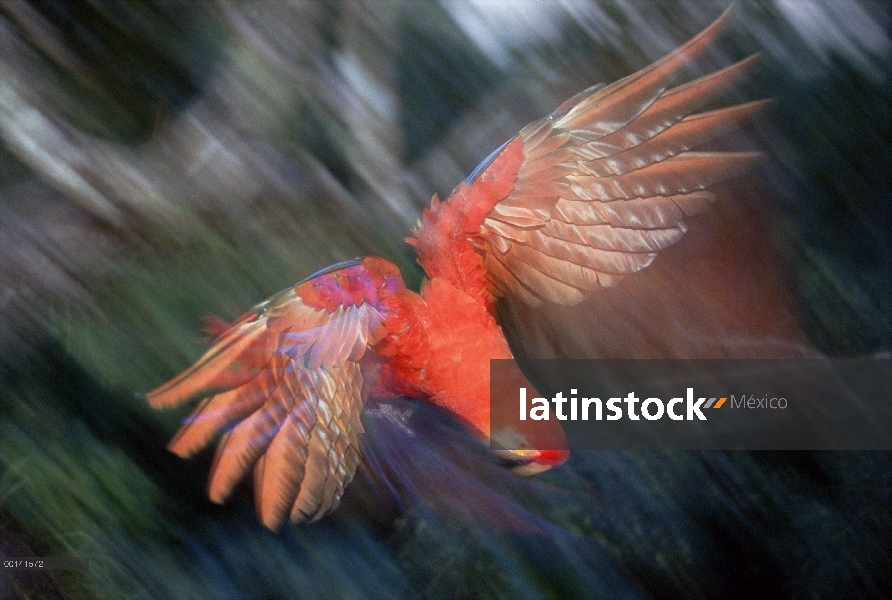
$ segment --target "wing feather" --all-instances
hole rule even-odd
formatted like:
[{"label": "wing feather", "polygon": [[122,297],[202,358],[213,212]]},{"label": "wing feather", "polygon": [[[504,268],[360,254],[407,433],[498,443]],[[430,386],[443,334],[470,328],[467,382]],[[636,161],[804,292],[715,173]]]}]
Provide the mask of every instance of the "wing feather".
[{"label": "wing feather", "polygon": [[152,392],[152,404],[157,408],[165,408],[192,399],[206,395],[212,391],[226,389],[245,384],[259,373],[258,360],[262,361],[268,349],[267,338],[264,323],[252,320],[246,323],[238,324],[222,336],[192,367],[161,387]]},{"label": "wing feather", "polygon": [[513,256],[518,260],[532,267],[542,273],[546,273],[550,276],[579,290],[592,291],[601,287],[598,281],[598,272],[585,266],[576,261],[565,261],[527,245],[516,245],[512,250]]},{"label": "wing feather", "polygon": [[754,56],[670,90],[669,79],[713,42],[728,19],[728,11],[692,40],[654,64],[611,85],[591,87],[564,103],[550,116],[530,124],[520,132],[524,158],[511,191],[483,218],[478,235],[494,294],[514,293],[532,305],[544,299],[563,304],[576,304],[588,292],[615,284],[624,276],[649,266],[658,252],[679,240],[686,231],[685,218],[703,212],[715,197],[706,188],[750,168],[762,155],[756,152],[699,152],[696,147],[729,131],[764,108],[766,100],[696,113],[701,106],[739,80],[755,64]]},{"label": "wing feather", "polygon": [[316,415],[315,406],[312,399],[305,395],[288,416],[270,445],[269,449],[255,467],[255,486],[257,502],[257,510],[264,525],[271,529],[277,529],[289,514],[291,506],[304,482],[305,467],[308,456],[309,439],[316,424]]},{"label": "wing feather", "polygon": [[591,199],[598,199],[603,202],[640,197],[666,196],[700,190],[745,171],[764,157],[758,152],[685,152],[622,175],[602,177],[592,174],[585,163],[579,163],[583,174],[569,177],[574,185],[573,190],[579,197],[585,197],[583,189]]},{"label": "wing feather", "polygon": [[210,499],[217,503],[223,503],[228,498],[235,486],[255,464],[257,460],[266,450],[293,406],[294,400],[284,393],[281,386],[272,390],[270,395],[261,407],[227,433],[219,445],[211,471],[208,491]]},{"label": "wing feather", "polygon": [[587,170],[601,177],[624,174],[637,169],[641,169],[699,145],[723,134],[760,111],[769,102],[762,100],[689,116],[633,148],[599,159],[582,163]]},{"label": "wing feather", "polygon": [[545,117],[529,124],[521,130],[520,135],[524,136],[525,144],[532,150],[537,148],[540,143],[549,138],[554,139],[556,136],[551,135],[553,131],[552,121],[552,117]]},{"label": "wing feather", "polygon": [[521,227],[530,226],[540,226],[547,221],[550,216],[549,212],[543,209],[519,207],[504,205],[505,206],[497,205],[491,214],[495,219],[514,224]]},{"label": "wing feather", "polygon": [[342,317],[343,324],[340,337],[333,337],[333,342],[332,353],[330,357],[332,364],[340,364],[346,361],[348,357],[351,353],[358,333],[359,327],[358,319],[359,315],[359,311],[355,309],[351,310],[345,310]]},{"label": "wing feather", "polygon": [[324,433],[314,432],[309,442],[307,463],[310,467],[305,474],[304,483],[296,497],[290,512],[290,518],[294,521],[313,521],[324,502],[324,490],[328,476],[327,469],[315,467],[313,465],[328,465],[328,439]]},{"label": "wing feather", "polygon": [[[522,178],[530,173],[535,173],[547,169],[551,169],[560,165],[569,158],[569,154],[565,148],[560,148],[544,155],[531,160],[528,158],[521,167],[519,173],[519,177]],[[566,169],[569,171],[572,169]]]},{"label": "wing feather", "polygon": [[526,232],[523,227],[532,228],[538,228],[542,224],[541,220],[535,219],[530,219],[526,221],[521,220],[520,222],[491,217],[487,217],[484,221],[484,225],[487,230],[484,234],[484,238],[488,240],[492,240],[504,254],[510,246],[511,241],[524,243],[528,241]]},{"label": "wing feather", "polygon": [[[154,407],[177,405],[198,397],[208,396],[185,422],[168,447],[182,457],[190,456],[208,445],[218,433],[223,432],[209,476],[208,495],[213,502],[223,503],[253,467],[257,512],[263,524],[275,531],[289,518],[293,521],[315,520],[335,508],[359,463],[360,412],[372,386],[374,371],[364,372],[363,359],[371,341],[380,339],[385,321],[373,289],[352,300],[357,278],[370,277],[365,261],[385,263],[398,279],[396,267],[378,259],[367,259],[359,265],[355,261],[342,268],[326,271],[263,302],[225,334],[195,365],[173,381],[146,395]],[[343,292],[345,299],[330,307],[327,294]],[[247,367],[251,376],[233,377],[228,374]],[[400,285],[387,287],[389,294],[404,289]],[[308,303],[309,296],[322,305]]]},{"label": "wing feather", "polygon": [[188,458],[206,446],[214,436],[229,425],[244,418],[258,409],[265,402],[268,386],[246,386],[217,394],[203,401],[199,408],[195,410],[168,445],[169,450],[181,457]]},{"label": "wing feather", "polygon": [[493,288],[504,294],[512,293],[530,306],[539,306],[541,303],[541,297],[535,294],[499,259],[495,253],[488,253],[484,259],[484,263],[491,279]]},{"label": "wing feather", "polygon": [[614,227],[610,224],[577,226],[570,226],[557,219],[552,219],[540,230],[547,236],[569,243],[583,245],[602,250],[636,253],[649,252],[656,252],[679,240],[685,231],[679,227],[668,229],[653,229],[647,230],[618,227]]},{"label": "wing feather", "polygon": [[649,108],[621,129],[609,135],[590,140],[574,147],[572,151],[581,158],[590,160],[603,157],[635,146],[664,130],[694,111],[749,72],[760,55],[753,55],[726,68],[664,92]]},{"label": "wing feather", "polygon": [[565,182],[547,178],[554,177],[561,177],[572,173],[571,168],[562,168],[561,173],[553,173],[552,170],[548,170],[543,174],[538,174],[542,179],[538,181],[534,179],[529,180],[525,180],[519,183],[513,192],[511,196],[526,197],[522,204],[532,204],[537,202],[545,207],[550,208],[554,203],[554,197],[559,196],[565,192],[567,185]]},{"label": "wing feather", "polygon": [[514,252],[517,248],[513,247],[504,260],[498,257],[503,266],[507,269],[522,283],[530,290],[535,290],[535,293],[553,302],[560,304],[575,304],[582,300],[583,295],[579,289],[564,283],[552,276],[515,257]]},{"label": "wing feather", "polygon": [[587,267],[604,274],[620,275],[642,269],[650,264],[656,256],[656,252],[635,252],[613,251],[595,248],[585,244],[568,243],[564,240],[556,239],[540,231],[530,233],[531,245],[538,250],[550,256]]},{"label": "wing feather", "polygon": [[552,217],[568,224],[577,225],[594,225],[607,223],[609,222],[600,203],[590,202],[582,200],[575,200],[575,194],[573,199],[566,197],[561,197],[555,204],[554,210],[552,212]]},{"label": "wing feather", "polygon": [[666,89],[668,78],[712,43],[721,31],[729,16],[729,9],[708,27],[681,47],[650,66],[605,88],[584,98],[564,115],[556,120],[556,127],[570,130],[579,129],[603,136],[618,130],[640,114],[658,98]]},{"label": "wing feather", "polygon": [[564,146],[571,136],[570,131],[555,131],[552,125],[545,120],[538,131],[541,132],[537,140],[533,139],[528,142],[525,137],[525,147],[526,155],[537,158],[545,156],[551,152]]},{"label": "wing feather", "polygon": [[608,224],[616,228],[649,229],[666,229],[678,226],[685,216],[692,216],[701,212],[714,200],[714,195],[707,191],[697,191],[689,194],[663,197],[636,198],[621,201],[598,203],[589,203],[562,199],[555,205],[554,218],[569,225],[593,225]]}]

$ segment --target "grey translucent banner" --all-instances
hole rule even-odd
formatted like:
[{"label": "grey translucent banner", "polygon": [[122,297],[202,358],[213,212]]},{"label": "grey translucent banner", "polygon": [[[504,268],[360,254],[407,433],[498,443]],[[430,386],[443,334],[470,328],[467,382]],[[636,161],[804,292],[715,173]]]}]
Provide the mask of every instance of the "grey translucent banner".
[{"label": "grey translucent banner", "polygon": [[[527,447],[542,449],[576,449],[727,450],[892,450],[892,359],[854,359],[728,360],[549,360],[491,361],[491,436],[493,449],[517,450]],[[557,424],[567,437],[563,442]]]}]

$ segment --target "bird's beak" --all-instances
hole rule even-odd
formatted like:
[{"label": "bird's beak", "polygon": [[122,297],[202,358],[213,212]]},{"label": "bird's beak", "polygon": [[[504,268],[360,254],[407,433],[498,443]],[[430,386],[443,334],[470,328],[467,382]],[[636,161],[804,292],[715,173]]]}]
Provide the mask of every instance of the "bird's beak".
[{"label": "bird's beak", "polygon": [[531,476],[545,471],[566,461],[570,452],[566,450],[548,450],[520,449],[518,450],[494,450],[495,454],[505,461],[505,466],[513,473],[523,476]]},{"label": "bird's beak", "polygon": [[519,475],[532,475],[545,471],[566,461],[569,455],[569,445],[562,427],[557,419],[518,419],[517,406],[518,392],[522,389],[536,397],[538,393],[514,362],[500,365],[491,380],[491,391],[489,433],[490,447],[508,469]]}]

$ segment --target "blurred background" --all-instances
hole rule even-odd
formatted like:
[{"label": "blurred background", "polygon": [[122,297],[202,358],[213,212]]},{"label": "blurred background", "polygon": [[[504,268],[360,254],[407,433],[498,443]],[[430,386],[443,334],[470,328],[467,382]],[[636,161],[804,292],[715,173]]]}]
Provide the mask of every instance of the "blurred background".
[{"label": "blurred background", "polygon": [[[567,464],[533,479],[513,478],[447,417],[406,400],[397,403],[409,426],[377,410],[366,416],[366,460],[340,509],[319,523],[271,534],[256,522],[248,485],[224,508],[209,504],[203,493],[211,453],[183,462],[163,449],[185,411],[154,413],[139,396],[182,370],[202,353],[202,316],[229,318],[329,263],[364,255],[382,255],[400,266],[410,287],[422,280],[411,249],[403,240],[434,192],[443,197],[497,146],[583,88],[629,75],[685,42],[728,7],[725,1],[521,0],[405,0],[89,2],[6,0],[0,3],[0,552],[10,556],[86,555],[89,572],[1,572],[0,597],[61,598],[603,597],[872,598],[891,597],[892,473],[889,453],[576,452]],[[763,149],[769,157],[758,169],[717,188],[715,210],[691,220],[689,234],[648,269],[576,308],[501,306],[515,353],[526,357],[887,356],[892,349],[892,47],[889,6],[879,0],[737,0],[726,34],[690,69],[688,80],[761,51],[758,69],[715,105],[772,97],[771,110],[717,147]]]}]

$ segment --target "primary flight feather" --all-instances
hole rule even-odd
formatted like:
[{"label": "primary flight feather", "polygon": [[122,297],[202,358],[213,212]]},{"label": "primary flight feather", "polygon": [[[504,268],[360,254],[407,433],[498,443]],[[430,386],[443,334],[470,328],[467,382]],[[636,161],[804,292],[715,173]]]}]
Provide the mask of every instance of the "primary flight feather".
[{"label": "primary flight feather", "polygon": [[[253,470],[257,510],[263,525],[276,530],[285,522],[315,521],[336,507],[360,460],[361,411],[366,403],[403,395],[426,400],[452,413],[482,439],[490,439],[489,374],[490,360],[513,358],[496,316],[495,305],[498,298],[513,295],[534,306],[546,301],[570,306],[650,264],[659,251],[680,240],[686,229],[684,218],[705,210],[714,197],[706,188],[743,171],[760,157],[754,152],[699,152],[692,150],[758,112],[764,101],[697,113],[699,108],[746,73],[755,57],[669,90],[670,78],[714,40],[727,20],[727,12],[699,35],[655,64],[611,85],[593,87],[571,98],[550,115],[529,125],[492,155],[442,203],[435,196],[410,240],[428,279],[418,293],[405,288],[397,266],[372,256],[334,265],[263,302],[232,325],[190,369],[146,396],[155,409],[201,400],[168,447],[185,458],[207,446],[223,431],[210,476],[209,497],[223,503],[240,480]],[[554,430],[529,450],[501,451],[519,473],[532,474],[562,463],[568,455],[561,427],[553,421]]]}]

